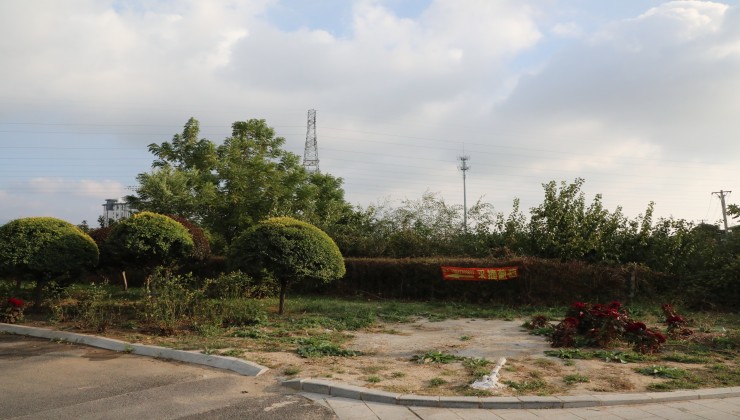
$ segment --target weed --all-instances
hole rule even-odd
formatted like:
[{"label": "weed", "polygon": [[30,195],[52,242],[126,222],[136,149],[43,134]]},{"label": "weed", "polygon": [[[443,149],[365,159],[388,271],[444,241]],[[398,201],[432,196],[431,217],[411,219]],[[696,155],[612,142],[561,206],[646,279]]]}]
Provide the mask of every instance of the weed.
[{"label": "weed", "polygon": [[574,349],[563,348],[556,350],[547,350],[543,352],[548,356],[557,357],[563,359],[586,359],[591,358],[591,353],[587,352],[581,352],[581,350],[576,348]]},{"label": "weed", "polygon": [[568,385],[572,385],[578,383],[584,383],[589,382],[589,378],[587,376],[579,374],[569,374],[571,375],[566,375],[563,377],[563,381]]},{"label": "weed", "polygon": [[294,376],[301,372],[301,369],[297,367],[291,366],[287,367],[283,370],[283,372],[284,374],[288,376]]},{"label": "weed", "polygon": [[462,360],[462,358],[453,354],[445,353],[438,351],[433,351],[418,355],[415,355],[410,359],[420,364],[435,363],[445,364],[450,363],[457,361]]},{"label": "weed", "polygon": [[473,337],[468,335],[464,335],[459,338],[460,341],[470,341]]},{"label": "weed", "polygon": [[447,382],[445,379],[437,377],[433,377],[435,378],[430,379],[429,384],[430,387],[437,387],[446,384]]},{"label": "weed", "polygon": [[384,366],[374,365],[370,366],[362,367],[360,370],[365,373],[370,374],[378,373],[384,369]]},{"label": "weed", "polygon": [[243,350],[235,349],[231,349],[221,353],[221,355],[225,356],[234,357],[239,357],[243,355],[244,353],[244,351]]},{"label": "weed", "polygon": [[484,358],[465,358],[463,361],[463,365],[474,378],[478,379],[490,373],[490,367],[491,361]]},{"label": "weed", "polygon": [[653,366],[641,368],[636,368],[635,371],[642,374],[647,375],[651,375],[657,377],[672,379],[676,379],[685,377],[687,375],[687,371],[682,369],[673,367],[665,366],[661,366],[653,365]]},{"label": "weed", "polygon": [[564,366],[574,366],[575,364],[575,363],[572,359],[568,359],[563,361]]},{"label": "weed", "polygon": [[403,372],[397,371],[393,372],[390,374],[391,378],[401,378],[406,376],[407,375]]},{"label": "weed", "polygon": [[680,353],[672,353],[670,354],[665,354],[660,357],[661,360],[666,361],[689,364],[701,364],[708,363],[712,360],[708,357],[691,355]]},{"label": "weed", "polygon": [[547,387],[547,383],[543,379],[539,378],[532,378],[532,379],[519,382],[509,380],[501,381],[510,387],[520,393],[539,391],[544,389]]},{"label": "weed", "polygon": [[555,330],[555,328],[551,326],[547,326],[549,327],[537,328],[530,330],[530,334],[533,335],[541,336],[550,337],[552,336]]},{"label": "weed", "polygon": [[382,381],[382,380],[383,379],[376,375],[371,375],[366,378],[366,381],[370,383],[378,383]]},{"label": "weed", "polygon": [[612,351],[602,350],[598,350],[591,353],[592,358],[600,359],[606,362],[616,362],[624,364],[634,362],[649,360],[651,356],[645,356],[647,355],[632,352]]},{"label": "weed", "polygon": [[533,364],[536,366],[542,368],[551,369],[557,364],[551,360],[540,358],[535,360],[534,360]]},{"label": "weed", "polygon": [[257,339],[266,338],[267,336],[263,332],[259,330],[253,329],[254,330],[250,330],[242,331],[243,330],[235,331],[229,335],[233,337],[248,338]]},{"label": "weed", "polygon": [[124,347],[123,352],[128,354],[133,353],[135,349],[132,345],[128,344],[127,343]]},{"label": "weed", "polygon": [[361,354],[360,352],[344,349],[333,343],[314,339],[303,339],[298,343],[302,344],[297,348],[297,353],[302,357],[306,358],[330,356],[353,357]]}]

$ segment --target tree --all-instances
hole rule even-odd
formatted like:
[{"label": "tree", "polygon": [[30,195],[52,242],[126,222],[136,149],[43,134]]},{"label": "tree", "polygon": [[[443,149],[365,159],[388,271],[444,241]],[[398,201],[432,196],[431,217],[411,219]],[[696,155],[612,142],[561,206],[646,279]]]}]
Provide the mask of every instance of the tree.
[{"label": "tree", "polygon": [[276,217],[260,222],[237,238],[230,247],[228,259],[230,268],[239,270],[257,276],[264,270],[274,276],[280,284],[280,294],[279,313],[283,315],[286,290],[290,284],[312,280],[327,283],[340,278],[346,273],[342,255],[334,241],[324,232],[311,224],[288,217]]},{"label": "tree", "polygon": [[545,199],[538,207],[532,208],[529,229],[531,244],[531,252],[544,258],[558,258],[562,260],[571,260],[580,259],[592,262],[619,262],[621,257],[622,239],[628,223],[619,206],[613,213],[603,208],[601,195],[597,194],[587,208],[584,194],[580,191],[585,180],[578,178],[572,183],[561,182],[559,189],[554,180],[544,185]]},{"label": "tree", "polygon": [[341,188],[342,180],[327,174],[308,174],[300,163],[298,156],[283,149],[285,138],[275,136],[275,132],[262,120],[253,119],[233,123],[231,136],[218,146],[207,139],[198,139],[199,131],[198,121],[192,118],[186,124],[182,134],[175,135],[171,142],[150,145],[148,150],[156,156],[151,173],[138,174],[139,185],[134,196],[126,197],[136,209],[179,215],[194,221],[229,243],[240,233],[260,221],[272,216],[292,216],[324,225],[339,218],[352,208],[344,201],[344,193]]},{"label": "tree", "polygon": [[98,263],[99,251],[94,241],[86,234],[72,224],[59,219],[44,217],[34,217],[14,220],[0,227],[0,271],[16,276],[19,287],[21,279],[32,279],[36,281],[35,297],[36,305],[40,304],[42,290],[44,285],[51,281],[65,282],[76,278],[84,269],[93,267]]},{"label": "tree", "polygon": [[106,239],[104,247],[105,252],[122,265],[135,265],[142,266],[147,272],[147,287],[149,284],[151,274],[155,267],[174,263],[181,259],[190,257],[193,247],[193,241],[187,228],[167,216],[150,212],[141,212],[121,221],[115,225]]},{"label": "tree", "polygon": [[727,210],[727,214],[731,216],[734,220],[740,218],[740,207],[736,204],[729,204]]}]

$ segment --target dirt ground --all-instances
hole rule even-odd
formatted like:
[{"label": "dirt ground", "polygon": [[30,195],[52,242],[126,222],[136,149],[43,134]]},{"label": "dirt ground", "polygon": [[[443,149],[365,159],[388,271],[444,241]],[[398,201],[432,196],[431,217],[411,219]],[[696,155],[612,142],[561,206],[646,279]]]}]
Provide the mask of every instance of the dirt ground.
[{"label": "dirt ground", "polygon": [[[533,335],[521,327],[523,320],[508,321],[496,320],[458,319],[435,322],[421,319],[411,323],[383,324],[370,330],[355,332],[347,348],[362,352],[363,356],[349,357],[301,358],[294,353],[280,352],[248,352],[242,357],[274,368],[272,375],[285,376],[286,371],[302,378],[326,378],[351,384],[394,392],[424,395],[488,395],[468,387],[473,380],[469,370],[460,362],[445,364],[432,363],[420,364],[411,360],[412,356],[437,351],[470,358],[485,358],[494,363],[503,357],[507,360],[500,373],[501,381],[513,381],[523,385],[524,389],[516,390],[509,387],[490,391],[490,395],[570,395],[605,392],[644,392],[647,385],[661,380],[636,373],[633,369],[641,364],[608,363],[597,360],[577,360],[567,361],[544,355],[543,351],[551,349],[545,338]],[[579,375],[585,382],[568,385],[563,378],[567,375]]]},{"label": "dirt ground", "polygon": [[[350,341],[343,347],[361,352],[361,356],[302,358],[294,351],[256,351],[245,339],[231,338],[234,348],[220,348],[213,353],[240,357],[272,368],[264,376],[276,379],[299,377],[329,379],[349,384],[393,392],[423,395],[487,395],[500,396],[523,395],[569,395],[623,392],[644,392],[648,385],[665,380],[636,373],[634,368],[652,365],[649,363],[634,363],[624,364],[594,360],[564,360],[544,355],[544,350],[552,350],[544,337],[532,335],[522,327],[524,320],[451,319],[433,322],[425,319],[407,323],[384,323],[365,330],[351,332]],[[492,364],[478,370],[488,374],[500,357],[506,358],[506,363],[500,373],[501,382],[512,381],[520,385],[518,390],[508,386],[490,391],[476,391],[469,386],[475,379],[471,370],[460,361],[445,364],[437,363],[421,364],[411,360],[413,356],[437,351],[467,358],[486,358]],[[109,329],[103,335],[127,341],[168,346],[177,339],[137,335]],[[576,375],[584,382],[567,384],[564,377]],[[660,364],[686,368],[692,366],[662,362]]]}]

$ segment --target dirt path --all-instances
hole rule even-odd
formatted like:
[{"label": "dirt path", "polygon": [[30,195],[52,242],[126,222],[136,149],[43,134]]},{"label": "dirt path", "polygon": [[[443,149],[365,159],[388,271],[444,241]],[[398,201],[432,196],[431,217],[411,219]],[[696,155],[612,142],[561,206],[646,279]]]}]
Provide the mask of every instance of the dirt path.
[{"label": "dirt path", "polygon": [[[461,362],[420,364],[411,360],[412,356],[432,351],[439,351],[469,358],[484,358],[494,363],[502,356],[508,360],[501,374],[502,381],[513,381],[522,385],[523,389],[517,390],[509,387],[494,391],[492,395],[536,395],[541,394],[570,395],[605,392],[632,392],[645,391],[647,385],[659,380],[636,373],[633,369],[640,364],[607,363],[596,360],[578,360],[568,361],[545,356],[543,352],[552,349],[544,337],[531,335],[521,327],[523,320],[508,321],[498,320],[457,319],[434,322],[422,319],[411,323],[383,324],[369,330],[355,332],[347,348],[363,352],[362,356],[349,358],[339,357],[304,359],[292,353],[278,352],[251,352],[244,355],[274,368],[277,376],[286,369],[298,370],[297,377],[327,378],[355,385],[381,389],[392,392],[411,393],[422,395],[481,395],[467,386],[472,382],[471,369]],[[568,375],[576,375],[582,382],[567,384],[564,378]],[[491,365],[482,370],[490,371]]]}]

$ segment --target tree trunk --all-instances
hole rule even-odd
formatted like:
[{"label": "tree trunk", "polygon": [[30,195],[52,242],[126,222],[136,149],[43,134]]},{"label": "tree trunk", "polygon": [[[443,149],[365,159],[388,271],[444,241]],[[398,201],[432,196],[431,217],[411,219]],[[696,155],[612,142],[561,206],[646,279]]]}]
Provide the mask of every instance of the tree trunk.
[{"label": "tree trunk", "polygon": [[41,307],[43,294],[43,290],[44,282],[37,280],[36,283],[33,294],[34,300],[34,309],[39,310]]},{"label": "tree trunk", "polygon": [[128,287],[126,275],[125,271],[122,271],[121,274],[122,274],[123,286],[124,291],[127,291]]},{"label": "tree trunk", "polygon": [[287,282],[280,282],[280,286],[279,307],[279,315],[282,315],[284,312],[284,305],[285,297],[287,286]]}]

